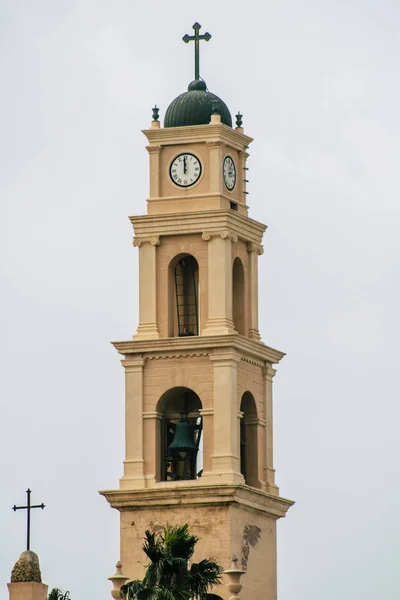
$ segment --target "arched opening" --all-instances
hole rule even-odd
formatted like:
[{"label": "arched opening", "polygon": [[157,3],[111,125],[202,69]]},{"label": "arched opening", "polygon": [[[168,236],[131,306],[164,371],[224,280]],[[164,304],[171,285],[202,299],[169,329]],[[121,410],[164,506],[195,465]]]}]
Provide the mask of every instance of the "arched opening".
[{"label": "arched opening", "polygon": [[202,406],[200,399],[196,393],[185,387],[176,387],[165,392],[159,401],[157,410],[161,415],[158,455],[159,463],[159,480],[164,481],[171,481],[197,479],[201,476],[203,456],[202,449],[202,419],[200,413]]},{"label": "arched opening", "polygon": [[246,484],[253,487],[260,487],[260,483],[258,477],[258,442],[257,429],[258,425],[257,410],[255,400],[253,396],[250,392],[245,392],[242,397],[241,401],[240,410],[243,414],[240,425],[240,458],[241,472],[244,477]]},{"label": "arched opening", "polygon": [[189,254],[185,254],[175,258],[171,265],[170,274],[173,279],[173,283],[170,287],[172,293],[174,308],[174,318],[170,328],[172,336],[193,336],[199,334],[199,296],[198,292],[199,282],[199,269],[198,264],[195,258]]},{"label": "arched opening", "polygon": [[233,318],[234,325],[237,332],[242,335],[246,335],[245,328],[245,281],[243,265],[241,259],[237,257],[234,261],[233,266],[233,285],[232,290],[233,296],[232,300]]}]

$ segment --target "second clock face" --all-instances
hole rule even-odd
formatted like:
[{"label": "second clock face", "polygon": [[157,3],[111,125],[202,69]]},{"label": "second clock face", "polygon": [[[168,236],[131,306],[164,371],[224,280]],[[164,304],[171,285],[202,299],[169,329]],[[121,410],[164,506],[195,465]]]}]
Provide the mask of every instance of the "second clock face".
[{"label": "second clock face", "polygon": [[188,153],[182,153],[174,158],[170,166],[170,177],[175,184],[181,187],[188,187],[193,185],[197,182],[201,175],[202,169],[200,161],[194,154]]},{"label": "second clock face", "polygon": [[236,170],[235,165],[233,160],[230,156],[226,156],[224,160],[223,167],[223,172],[224,182],[226,187],[230,192],[234,189],[236,182]]}]

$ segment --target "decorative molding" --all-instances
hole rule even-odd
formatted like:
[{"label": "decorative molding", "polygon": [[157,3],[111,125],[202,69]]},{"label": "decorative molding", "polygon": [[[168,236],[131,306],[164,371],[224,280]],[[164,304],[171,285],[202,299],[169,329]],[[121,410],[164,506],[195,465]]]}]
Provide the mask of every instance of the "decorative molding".
[{"label": "decorative molding", "polygon": [[147,358],[140,355],[136,355],[136,356],[125,359],[121,361],[126,373],[132,373],[139,372],[143,371],[143,367]]},{"label": "decorative molding", "polygon": [[[227,349],[223,351],[214,349],[213,353],[209,355],[210,360],[217,366],[223,366],[222,362],[223,363],[232,363],[232,362],[236,363],[240,362],[242,357],[240,355],[235,349],[231,348],[232,349]],[[217,364],[221,362],[221,365]]]},{"label": "decorative molding", "polygon": [[244,421],[246,425],[255,425],[263,427],[266,427],[266,421],[263,419],[259,418],[255,416],[244,417]]},{"label": "decorative molding", "polygon": [[121,510],[152,510],[156,509],[164,510],[168,507],[186,508],[190,511],[191,507],[200,506],[212,507],[232,505],[236,507],[242,507],[255,513],[263,514],[276,519],[284,516],[294,502],[270,493],[244,485],[216,484],[208,485],[199,480],[193,483],[188,481],[178,481],[171,487],[168,482],[159,482],[152,487],[145,489],[135,489],[103,490],[98,492],[105,497],[113,508]]},{"label": "decorative molding", "polygon": [[238,240],[238,236],[235,234],[227,230],[225,230],[220,233],[221,240],[222,239],[229,240],[234,243],[236,243]]},{"label": "decorative molding", "polygon": [[250,253],[256,252],[259,256],[263,254],[264,252],[263,246],[260,244],[259,244],[252,242],[248,242],[247,245],[247,251]]},{"label": "decorative molding", "polygon": [[149,243],[154,246],[156,246],[160,245],[160,237],[158,236],[153,236],[149,238],[143,238],[137,236],[133,238],[133,246],[135,247],[139,247],[143,244],[145,243]]},{"label": "decorative molding", "polygon": [[214,414],[214,409],[212,408],[205,408],[203,409],[199,409],[199,413],[202,417],[207,416],[213,416]]},{"label": "decorative molding", "polygon": [[263,368],[265,367],[265,363],[253,358],[246,356],[242,356],[241,360],[244,362],[251,364],[258,367]]},{"label": "decorative molding", "polygon": [[207,147],[211,149],[216,148],[224,148],[226,144],[225,143],[225,142],[213,140],[209,141],[206,141]]},{"label": "decorative molding", "polygon": [[[129,217],[139,241],[148,239],[154,236],[165,236],[181,234],[191,234],[196,233],[203,234],[203,240],[208,241],[207,236],[219,235],[225,230],[246,242],[253,242],[260,245],[266,226],[238,212],[227,209],[217,209],[213,210],[189,212],[185,213],[166,213],[151,215],[145,215]],[[216,196],[207,194],[191,195],[190,198],[200,200],[205,197]],[[166,201],[173,199],[182,200],[178,197],[169,197],[162,199]]]},{"label": "decorative molding", "polygon": [[137,339],[113,342],[114,346],[119,353],[127,357],[133,355],[145,355],[147,359],[152,355],[177,354],[204,353],[208,354],[231,349],[236,351],[249,360],[255,360],[259,363],[264,360],[271,369],[271,364],[278,364],[285,354],[276,349],[266,346],[263,342],[251,339],[233,332],[231,334],[183,337],[144,339]]},{"label": "decorative molding", "polygon": [[263,378],[269,381],[273,381],[272,380],[276,373],[276,371],[272,366],[267,364],[263,368]]},{"label": "decorative molding", "polygon": [[148,145],[150,146],[146,146],[146,150],[147,150],[149,154],[159,154],[161,151],[163,147],[164,146],[158,145]]},{"label": "decorative molding", "polygon": [[156,355],[146,357],[148,361],[149,360],[173,359],[199,357],[205,357],[209,356],[209,352],[188,352],[186,353],[182,352],[180,353]]},{"label": "decorative molding", "polygon": [[166,146],[166,145],[185,144],[217,141],[219,140],[239,151],[244,151],[254,139],[223,124],[218,123],[210,124],[171,128],[148,129],[143,131],[147,138],[150,144]]},{"label": "decorative molding", "polygon": [[142,418],[145,419],[162,419],[163,416],[162,413],[161,413],[157,411],[151,411],[147,412],[143,412],[142,414]]},{"label": "decorative molding", "polygon": [[228,240],[234,243],[238,242],[238,235],[229,231],[230,230],[225,230],[218,232],[208,231],[204,231],[202,234],[202,239],[205,241],[210,241],[211,239],[212,238],[219,237],[224,240]]}]

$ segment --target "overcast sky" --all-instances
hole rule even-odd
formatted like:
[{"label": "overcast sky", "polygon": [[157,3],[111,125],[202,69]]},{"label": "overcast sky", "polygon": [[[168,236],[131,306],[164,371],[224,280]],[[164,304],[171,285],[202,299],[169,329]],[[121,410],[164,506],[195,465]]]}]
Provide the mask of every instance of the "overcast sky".
[{"label": "overcast sky", "polygon": [[123,370],[109,340],[130,339],[137,326],[137,249],[132,248],[132,229],[127,217],[145,213],[148,190],[148,158],[141,129],[149,127],[152,106],[157,102],[162,118],[167,106],[193,80],[193,49],[180,40],[197,19],[213,39],[201,49],[201,72],[210,90],[223,98],[233,114],[243,112],[245,133],[256,138],[250,149],[248,199],[251,217],[267,224],[265,251],[260,263],[260,311],[263,342],[286,352],[275,379],[275,460],[281,495],[297,501],[278,528],[279,600],[398,600],[400,593],[400,524],[398,339],[400,318],[399,161],[400,120],[399,49],[400,6],[395,0],[269,0],[180,2],[120,0],[0,0],[0,237],[1,467],[0,522],[0,566],[1,598],[6,598],[10,572],[25,544],[25,515],[11,512],[11,505],[24,503],[27,486],[33,490],[32,501],[48,505],[32,516],[32,549],[39,554],[44,582],[70,591],[73,598],[110,599],[108,578],[119,558],[119,519],[96,490],[117,487],[123,460]]}]

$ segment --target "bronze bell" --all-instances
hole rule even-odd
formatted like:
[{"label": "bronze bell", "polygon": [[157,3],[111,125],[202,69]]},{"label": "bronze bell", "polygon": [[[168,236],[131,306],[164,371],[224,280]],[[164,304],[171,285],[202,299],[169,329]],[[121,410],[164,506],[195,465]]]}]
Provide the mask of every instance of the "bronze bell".
[{"label": "bronze bell", "polygon": [[172,452],[197,452],[197,446],[194,439],[194,426],[185,419],[182,419],[176,426],[175,434],[173,441],[169,444],[168,450]]}]

